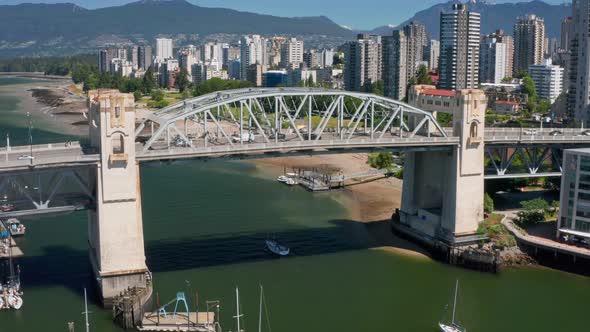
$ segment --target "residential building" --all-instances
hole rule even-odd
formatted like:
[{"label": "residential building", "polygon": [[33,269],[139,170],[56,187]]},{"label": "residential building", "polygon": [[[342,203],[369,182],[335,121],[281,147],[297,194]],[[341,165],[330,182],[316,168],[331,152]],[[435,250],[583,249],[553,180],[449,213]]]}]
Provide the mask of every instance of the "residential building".
[{"label": "residential building", "polygon": [[325,49],[321,51],[322,57],[322,62],[321,67],[323,68],[330,67],[333,65],[334,57],[335,53],[333,49]]},{"label": "residential building", "polygon": [[590,239],[590,149],[571,149],[569,150],[564,150],[563,161],[563,171],[560,194],[560,206],[557,225],[557,237],[560,239],[576,237],[580,239]]},{"label": "residential building", "polygon": [[200,62],[199,56],[197,48],[193,45],[189,45],[178,52],[178,59],[180,68],[185,69],[188,73],[188,77],[191,82],[194,82],[194,78],[192,74],[193,70],[193,65],[194,65]]},{"label": "residential building", "polygon": [[[246,36],[243,36],[241,40],[241,54],[240,58],[241,62],[241,77],[242,79],[246,78],[248,81],[248,71],[250,71],[252,65],[260,65],[260,70],[261,72],[266,69],[267,61],[267,40],[259,35],[250,35]],[[262,72],[255,81],[260,83],[256,86],[260,86],[262,82]]]},{"label": "residential building", "polygon": [[311,49],[304,53],[304,64],[306,68],[311,68],[309,69],[318,68],[323,68],[323,54],[314,49]]},{"label": "residential building", "polygon": [[454,3],[451,11],[441,13],[441,32],[439,69],[440,75],[439,87],[442,89],[453,90],[470,89],[477,88],[479,81],[479,62],[480,28],[480,14],[468,10],[467,4]]},{"label": "residential building", "polygon": [[571,41],[570,49],[571,53],[569,78],[568,82],[569,88],[567,102],[567,117],[578,122],[585,121],[587,124],[590,120],[590,21],[588,15],[590,11],[590,0],[577,0],[572,3],[573,11],[573,36],[570,41]]},{"label": "residential building", "polygon": [[503,34],[503,33],[500,29],[494,33],[484,36],[482,39],[480,47],[480,63],[479,70],[480,82],[491,83],[501,83],[504,77],[512,77],[512,67],[511,63],[512,57],[512,38]]},{"label": "residential building", "polygon": [[522,107],[521,103],[520,103],[516,101],[502,100],[498,100],[494,102],[494,113],[504,115],[516,115],[521,111]]},{"label": "residential building", "polygon": [[304,48],[304,44],[303,40],[299,40],[295,38],[290,38],[282,45],[281,50],[281,66],[284,68],[299,68],[303,63]]},{"label": "residential building", "polygon": [[570,16],[563,20],[561,24],[560,45],[561,50],[569,51],[571,46],[571,40],[574,36],[574,24],[573,17]]},{"label": "residential building", "polygon": [[385,96],[398,100],[402,100],[406,97],[407,83],[407,48],[408,44],[405,34],[403,30],[394,30],[392,36],[383,37],[383,71],[384,93]]},{"label": "residential building", "polygon": [[290,71],[288,77],[288,86],[298,86],[301,84],[305,85],[311,81],[311,83],[317,83],[317,71],[315,70],[297,68]]},{"label": "residential building", "polygon": [[230,61],[228,65],[228,73],[229,79],[236,80],[240,80],[241,76],[241,62],[238,58],[234,60],[230,60]]},{"label": "residential building", "polygon": [[152,66],[153,59],[152,58],[152,47],[148,45],[140,45],[138,48],[138,67],[141,69],[147,70],[148,68]]},{"label": "residential building", "polygon": [[548,100],[553,104],[562,92],[563,88],[563,75],[564,69],[558,66],[552,64],[550,59],[547,59],[544,64],[538,65],[530,65],[528,69],[529,74],[535,84],[536,91],[539,97],[539,98]]},{"label": "residential building", "polygon": [[277,36],[270,38],[269,42],[268,55],[268,65],[273,68],[278,68],[281,64],[281,60],[282,46],[288,39],[284,37]]},{"label": "residential building", "polygon": [[542,64],[546,53],[547,45],[545,40],[546,38],[545,24],[543,19],[534,15],[528,15],[523,17],[519,17],[514,26],[514,75],[522,71],[527,71],[530,65]]},{"label": "residential building", "polygon": [[255,63],[256,64],[251,64],[247,69],[245,77],[247,81],[251,82],[254,86],[258,87],[262,86],[263,80],[263,67],[261,64]]},{"label": "residential building", "polygon": [[440,48],[440,41],[436,40],[430,40],[430,41],[427,48],[426,53],[425,59],[428,61],[428,66],[429,70],[437,70],[439,66]]},{"label": "residential building", "polygon": [[131,55],[130,62],[132,63],[134,71],[135,69],[136,71],[139,67],[139,46],[133,46],[131,49]]},{"label": "residential building", "polygon": [[423,64],[424,58],[424,51],[428,45],[428,40],[425,26],[416,22],[411,22],[402,28],[405,35],[406,43],[406,60],[405,65],[407,66],[406,71],[407,81],[416,74],[416,71],[421,64]]},{"label": "residential building", "polygon": [[382,62],[381,47],[381,37],[361,34],[357,36],[357,40],[349,42],[344,46],[345,50],[345,60],[344,81],[345,89],[352,91],[360,91],[366,85],[373,84],[381,79]]},{"label": "residential building", "polygon": [[282,87],[287,86],[288,78],[288,74],[286,70],[270,70],[266,72],[265,72],[263,76],[263,85],[266,87]]},{"label": "residential building", "polygon": [[201,62],[194,64],[193,65],[190,72],[193,78],[193,84],[198,85],[203,83],[213,78],[217,78],[225,80],[229,79],[227,71],[218,69],[217,66],[208,65]]},{"label": "residential building", "polygon": [[238,47],[234,47],[228,44],[223,44],[223,48],[222,49],[223,53],[222,57],[223,59],[222,64],[224,68],[228,68],[231,61],[238,59],[239,61],[240,57],[240,48]]},{"label": "residential building", "polygon": [[210,66],[213,66],[217,70],[221,70],[223,67],[223,44],[215,42],[208,42],[203,45],[201,51],[201,58],[202,62]]},{"label": "residential building", "polygon": [[157,38],[156,41],[156,60],[159,61],[165,60],[174,58],[173,57],[173,43],[172,39],[164,38]]},{"label": "residential building", "polygon": [[107,49],[103,49],[99,50],[98,55],[98,68],[100,72],[110,72],[110,68],[112,60],[116,58],[115,51],[114,49],[109,48]]}]

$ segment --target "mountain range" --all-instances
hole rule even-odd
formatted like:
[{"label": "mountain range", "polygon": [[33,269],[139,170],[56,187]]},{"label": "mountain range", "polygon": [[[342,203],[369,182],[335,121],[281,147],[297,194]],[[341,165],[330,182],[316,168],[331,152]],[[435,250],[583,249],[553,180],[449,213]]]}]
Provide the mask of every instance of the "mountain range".
[{"label": "mountain range", "polygon": [[[124,5],[90,10],[70,3],[41,4],[0,5],[0,57],[61,55],[94,51],[106,45],[128,45],[152,41],[157,36],[173,37],[179,44],[198,43],[208,38],[225,42],[236,40],[240,34],[254,33],[266,35],[284,35],[304,37],[307,46],[324,46],[335,47],[347,40],[354,38],[356,31],[337,24],[325,16],[288,18],[238,11],[229,9],[203,7],[191,4],[185,0],[141,0]],[[538,0],[513,4],[492,4],[482,0],[469,0],[470,9],[482,13],[482,33],[488,33],[500,28],[510,33],[517,16],[533,13],[545,18],[549,37],[559,36],[560,21],[571,14],[571,4],[550,5]],[[433,38],[438,38],[440,12],[450,9],[455,0],[433,6],[417,13],[401,25],[411,21],[417,21],[425,25]],[[390,34],[395,27],[386,25],[370,32],[379,34]]]},{"label": "mountain range", "polygon": [[[484,0],[470,0],[468,3],[468,9],[477,12],[481,14],[481,34],[487,34],[493,32],[499,28],[511,35],[513,31],[513,26],[517,17],[529,14],[534,14],[544,19],[547,33],[550,38],[555,38],[559,37],[561,28],[561,21],[567,17],[572,15],[572,8],[571,3],[555,5],[548,4],[542,1],[536,0],[528,2],[495,4]],[[371,33],[385,35],[389,35],[395,29],[413,21],[418,22],[425,25],[432,38],[439,39],[440,29],[440,12],[451,10],[452,4],[457,1],[448,1],[448,2],[435,5],[427,9],[418,12],[411,18],[397,26],[388,25],[379,27],[371,31]]]},{"label": "mountain range", "polygon": [[183,0],[142,0],[124,5],[90,10],[69,3],[55,4],[25,4],[0,6],[0,56],[28,54],[36,55],[65,53],[77,50],[91,49],[110,43],[130,43],[146,40],[150,41],[158,35],[167,35],[177,38],[197,39],[195,35],[204,36],[218,34],[234,34],[257,33],[267,35],[279,34],[294,35],[324,35],[349,39],[354,33],[323,16],[288,18],[244,12],[229,9],[200,7]]}]

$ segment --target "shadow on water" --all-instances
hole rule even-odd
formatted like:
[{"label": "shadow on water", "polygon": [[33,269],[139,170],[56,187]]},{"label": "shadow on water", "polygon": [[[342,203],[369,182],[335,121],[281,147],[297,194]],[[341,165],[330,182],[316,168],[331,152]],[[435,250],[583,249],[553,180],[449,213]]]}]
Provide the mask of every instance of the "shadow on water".
[{"label": "shadow on water", "polygon": [[[329,222],[333,227],[314,228],[284,231],[271,234],[256,232],[232,233],[222,236],[213,236],[164,240],[154,240],[146,242],[146,254],[148,267],[155,273],[195,269],[206,267],[255,262],[278,259],[266,250],[264,240],[273,237],[291,248],[292,256],[283,259],[295,259],[299,257],[330,254],[348,251],[374,248],[391,244],[371,237],[365,224],[350,220],[333,220]],[[21,268],[21,278],[26,288],[60,286],[65,287],[81,295],[83,287],[93,288],[94,284],[87,250],[68,246],[54,245],[40,248],[41,254],[24,256],[16,261]],[[388,230],[388,220],[372,223],[369,227],[377,227]]]}]

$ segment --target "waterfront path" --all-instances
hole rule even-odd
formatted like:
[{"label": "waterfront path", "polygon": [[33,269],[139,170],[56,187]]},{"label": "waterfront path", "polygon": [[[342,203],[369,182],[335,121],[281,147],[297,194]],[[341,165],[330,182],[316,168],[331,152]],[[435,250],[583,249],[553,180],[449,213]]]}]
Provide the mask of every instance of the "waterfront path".
[{"label": "waterfront path", "polygon": [[507,216],[503,219],[502,224],[516,237],[518,242],[534,247],[561,253],[590,259],[590,249],[569,245],[541,237],[530,235],[525,232],[513,222],[518,211],[502,211]]}]

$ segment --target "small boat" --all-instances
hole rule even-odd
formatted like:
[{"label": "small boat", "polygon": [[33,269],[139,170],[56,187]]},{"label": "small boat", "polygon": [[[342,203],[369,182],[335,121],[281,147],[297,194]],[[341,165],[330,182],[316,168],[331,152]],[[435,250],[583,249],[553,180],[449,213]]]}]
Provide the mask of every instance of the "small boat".
[{"label": "small boat", "polygon": [[287,183],[287,182],[289,179],[289,177],[282,175],[283,176],[279,176],[277,179],[278,182]]},{"label": "small boat", "polygon": [[288,178],[285,183],[286,184],[290,186],[296,185],[297,183],[294,179],[290,178]]},{"label": "small boat", "polygon": [[4,301],[3,297],[1,295],[0,298],[0,309],[4,309],[5,304]]},{"label": "small boat", "polygon": [[267,249],[274,254],[280,256],[288,256],[290,253],[290,248],[280,244],[278,241],[274,240],[267,240],[265,241]]},{"label": "small boat", "polygon": [[21,297],[17,294],[15,293],[11,293],[8,297],[8,305],[12,308],[16,310],[18,310],[22,307],[23,303],[23,301]]},{"label": "small boat", "polygon": [[460,281],[456,280],[456,284],[454,296],[453,310],[452,313],[452,319],[450,324],[446,324],[441,322],[438,324],[441,332],[466,332],[467,330],[463,327],[455,323],[455,315],[456,309],[457,297],[459,282]]},{"label": "small boat", "polygon": [[9,231],[12,236],[20,236],[25,235],[26,231],[26,228],[18,219],[14,218],[10,218],[4,223],[6,227]]},{"label": "small boat", "polygon": [[15,208],[16,207],[12,204],[7,203],[5,204],[0,205],[0,210],[3,212],[9,212],[14,210]]}]

